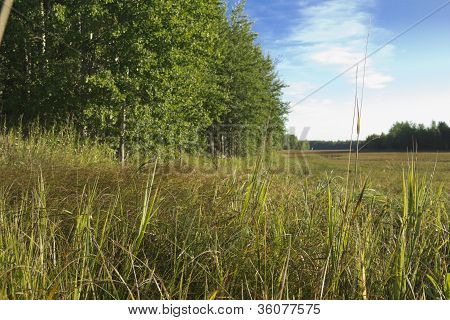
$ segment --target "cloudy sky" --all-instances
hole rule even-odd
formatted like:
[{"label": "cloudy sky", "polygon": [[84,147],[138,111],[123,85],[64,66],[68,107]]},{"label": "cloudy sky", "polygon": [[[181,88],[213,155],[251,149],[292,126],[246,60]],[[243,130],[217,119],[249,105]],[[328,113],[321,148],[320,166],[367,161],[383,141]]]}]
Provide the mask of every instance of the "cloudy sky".
[{"label": "cloudy sky", "polygon": [[[255,21],[254,30],[260,34],[259,40],[265,51],[275,59],[280,77],[290,86],[285,91],[285,98],[294,105],[326,82],[364,57],[367,36],[370,29],[369,54],[437,8],[450,1],[446,0],[247,0],[247,12]],[[443,9],[389,45],[369,59],[366,70],[362,130],[362,136],[387,130],[396,121],[410,121],[428,124],[433,120],[450,121],[450,4]],[[356,68],[294,107],[289,115],[288,128],[294,128],[298,136],[304,127],[310,127],[308,139],[350,139],[352,123]],[[362,76],[363,65],[360,65],[360,80]]]}]

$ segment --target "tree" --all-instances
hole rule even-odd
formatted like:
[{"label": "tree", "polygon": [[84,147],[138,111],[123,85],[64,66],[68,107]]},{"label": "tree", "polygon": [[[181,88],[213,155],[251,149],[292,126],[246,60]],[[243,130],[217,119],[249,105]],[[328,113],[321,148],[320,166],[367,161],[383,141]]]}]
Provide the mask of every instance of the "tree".
[{"label": "tree", "polygon": [[94,0],[90,1],[18,0],[16,6],[19,13],[13,16],[0,55],[0,72],[1,112],[11,126],[40,119],[42,125],[51,125],[71,119],[82,134],[100,139],[115,148],[122,162],[130,152],[159,153],[179,151],[197,152],[206,149],[212,128],[219,126],[228,128],[221,139],[221,149],[228,154],[249,154],[264,145],[272,145],[269,137],[275,137],[272,141],[281,141],[284,130],[284,119],[287,109],[281,98],[282,83],[278,79],[272,62],[255,43],[256,35],[252,30],[252,23],[244,13],[243,4],[237,6],[228,21],[224,4],[218,0]]},{"label": "tree", "polygon": [[263,148],[269,148],[273,143],[278,141],[280,147],[284,132],[284,118],[287,113],[287,105],[283,103],[281,97],[284,86],[275,73],[273,63],[270,57],[264,56],[261,47],[255,43],[257,36],[252,30],[252,23],[249,17],[244,12],[245,2],[241,2],[232,9],[228,30],[225,34],[226,47],[224,52],[225,57],[221,71],[224,76],[227,94],[227,108],[219,120],[215,122],[210,131],[215,138],[214,146],[217,151],[229,155],[245,155],[254,153]]},{"label": "tree", "polygon": [[388,134],[374,135],[367,137],[367,150],[399,150],[404,151],[408,149],[413,151],[416,147],[420,150],[429,150],[433,151],[440,150],[449,150],[450,137],[449,133],[450,131],[448,125],[444,122],[437,123],[433,121],[430,127],[420,124],[417,125],[412,123],[404,122],[394,124]]},{"label": "tree", "polygon": [[284,138],[283,150],[309,150],[310,148],[310,143],[307,141],[302,141],[298,140],[297,136],[293,134],[286,134]]}]

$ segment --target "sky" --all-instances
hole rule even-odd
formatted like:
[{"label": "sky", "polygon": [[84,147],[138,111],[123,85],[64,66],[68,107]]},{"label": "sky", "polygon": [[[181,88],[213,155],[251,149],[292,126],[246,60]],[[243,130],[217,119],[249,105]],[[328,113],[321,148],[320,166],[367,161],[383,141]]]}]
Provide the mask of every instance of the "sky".
[{"label": "sky", "polygon": [[364,62],[359,65],[358,95],[363,97],[361,136],[363,140],[368,134],[386,132],[396,121],[409,121],[430,125],[432,120],[450,122],[450,0],[247,0],[246,11],[254,22],[254,29],[259,35],[258,41],[275,62],[279,76],[288,86],[284,91],[284,99],[292,104],[287,124],[288,130],[300,136],[305,127],[310,127],[307,140],[348,140],[351,135],[356,85],[356,67],[349,72],[300,103],[296,103],[349,67],[364,59],[366,43],[369,34],[368,53],[376,50],[442,5],[449,3],[446,7],[376,53],[367,61],[364,80],[364,90],[362,94],[362,82],[364,71]]}]

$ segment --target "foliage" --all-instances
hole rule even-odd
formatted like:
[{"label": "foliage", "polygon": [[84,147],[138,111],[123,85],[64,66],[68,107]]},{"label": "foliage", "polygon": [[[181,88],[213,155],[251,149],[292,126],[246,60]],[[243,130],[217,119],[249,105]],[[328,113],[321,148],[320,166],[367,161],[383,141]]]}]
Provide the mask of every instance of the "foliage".
[{"label": "foliage", "polygon": [[417,125],[409,122],[400,122],[393,125],[388,134],[374,135],[368,136],[367,141],[371,143],[367,146],[371,150],[404,150],[408,149],[412,150],[416,148],[420,150],[430,150],[434,151],[439,150],[446,151],[450,151],[450,127],[444,122],[440,122],[437,124],[433,121],[430,127],[426,127],[422,124]]},{"label": "foliage", "polygon": [[244,12],[244,2],[240,2],[232,11],[230,19],[230,26],[227,32],[227,40],[224,52],[224,65],[222,70],[226,80],[225,84],[228,92],[227,108],[218,120],[214,123],[208,132],[215,138],[214,145],[210,147],[215,151],[228,155],[236,154],[241,155],[251,154],[259,151],[261,147],[268,149],[276,142],[280,144],[284,130],[284,117],[287,112],[287,105],[281,101],[283,85],[277,77],[270,57],[265,57],[260,46],[255,44],[257,36],[252,30],[252,23],[249,17]]},{"label": "foliage", "polygon": [[[308,142],[310,143],[311,150],[348,150],[350,145],[350,141],[320,141],[312,140]],[[352,149],[355,149],[356,145],[352,145]]]},{"label": "foliage", "polygon": [[[272,62],[255,42],[256,38],[250,19],[244,14],[244,3],[238,4],[228,20],[226,6],[220,0],[150,0],[125,0],[65,1],[43,0],[38,1],[18,0],[14,5],[21,14],[13,13],[0,52],[0,111],[10,127],[32,122],[37,118],[47,127],[72,119],[81,134],[104,141],[122,153],[160,153],[178,151],[196,152],[208,148],[210,140],[218,139],[216,134],[211,133],[219,127],[227,128],[219,139],[227,145],[212,148],[213,153],[218,150],[229,155],[254,153],[272,136],[281,141],[287,109],[281,98],[282,83],[278,79]],[[248,137],[248,142],[231,148],[232,134],[238,130]]]},{"label": "foliage", "polygon": [[[426,127],[422,124],[416,124],[408,122],[399,122],[394,124],[387,134],[386,133],[369,135],[365,141],[360,142],[361,151],[381,151],[385,150],[396,151],[417,150],[422,151],[450,151],[450,127],[444,122],[437,123],[433,121],[430,127]],[[350,141],[310,141],[310,145],[313,150],[348,150],[350,145]],[[353,144],[352,148],[355,149],[357,145]]]},{"label": "foliage", "polygon": [[[306,175],[296,169],[276,171],[265,161],[251,161],[248,171],[233,164],[234,159],[223,159],[217,170],[207,170],[212,164],[191,162],[153,163],[145,171],[129,162],[125,167],[119,166],[101,144],[94,141],[83,147],[83,141],[74,139],[73,129],[68,128],[47,132],[36,130],[25,140],[20,132],[10,131],[0,134],[0,149],[9,151],[0,153],[0,299],[209,299],[378,299],[449,299],[449,240],[448,154],[440,155],[436,175],[420,174],[434,167],[434,155],[414,155],[422,160],[405,163],[403,179],[401,167],[407,160],[405,154],[361,154],[360,174],[371,177],[362,181],[356,176],[353,191],[346,194],[346,154],[329,158],[328,153],[308,155],[314,175]],[[291,152],[287,160],[296,161]]]},{"label": "foliage", "polygon": [[309,150],[310,148],[310,144],[308,141],[304,141],[298,140],[297,136],[293,134],[286,134],[284,137],[283,150]]}]

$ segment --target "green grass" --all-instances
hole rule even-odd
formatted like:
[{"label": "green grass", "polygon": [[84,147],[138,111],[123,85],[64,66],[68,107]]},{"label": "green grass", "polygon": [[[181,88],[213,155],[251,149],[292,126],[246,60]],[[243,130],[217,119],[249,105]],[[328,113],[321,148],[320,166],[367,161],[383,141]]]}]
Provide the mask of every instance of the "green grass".
[{"label": "green grass", "polygon": [[449,200],[450,154],[364,153],[360,155],[358,174],[347,171],[347,154],[333,153],[300,155],[295,153],[276,155],[263,159],[217,159],[184,156],[179,160],[151,162],[144,166],[131,162],[123,168],[115,162],[113,152],[94,141],[80,141],[70,128],[61,131],[43,132],[36,129],[25,140],[19,131],[0,134],[0,299],[339,299],[450,299]]}]

